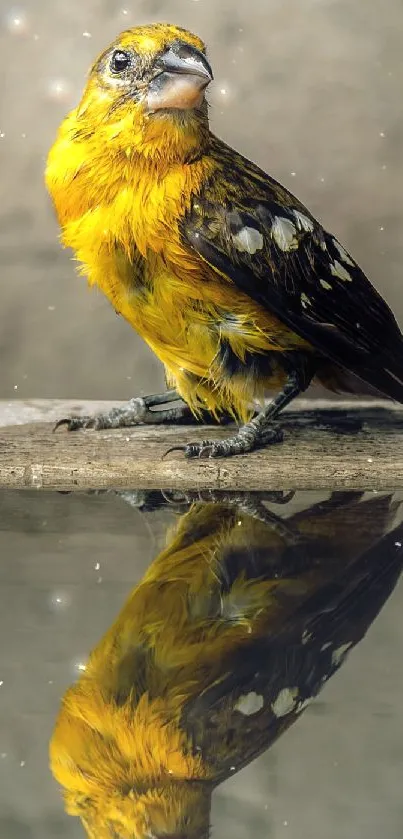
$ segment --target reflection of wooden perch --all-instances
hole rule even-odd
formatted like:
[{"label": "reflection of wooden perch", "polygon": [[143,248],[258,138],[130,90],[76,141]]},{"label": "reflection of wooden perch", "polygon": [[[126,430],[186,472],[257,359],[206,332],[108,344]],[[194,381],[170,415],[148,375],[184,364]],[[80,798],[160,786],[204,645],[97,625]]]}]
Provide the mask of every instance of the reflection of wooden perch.
[{"label": "reflection of wooden perch", "polygon": [[217,439],[229,434],[229,427],[142,426],[122,430],[66,432],[62,429],[52,434],[53,423],[61,417],[80,413],[90,414],[111,407],[111,403],[50,400],[3,401],[0,406],[0,487],[62,489],[129,488],[261,490],[266,489],[370,489],[387,490],[403,488],[403,408],[388,402],[339,402],[298,400],[282,416],[281,425],[285,432],[285,443],[250,454],[227,459],[185,461],[182,453],[171,453],[163,460],[163,454],[173,444],[207,438]]}]

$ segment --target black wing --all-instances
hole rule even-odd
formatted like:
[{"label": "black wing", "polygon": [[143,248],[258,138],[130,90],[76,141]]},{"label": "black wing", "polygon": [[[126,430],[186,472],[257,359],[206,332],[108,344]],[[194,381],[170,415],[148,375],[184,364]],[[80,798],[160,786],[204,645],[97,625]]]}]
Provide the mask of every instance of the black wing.
[{"label": "black wing", "polygon": [[212,149],[218,172],[203,187],[182,224],[182,239],[211,267],[237,285],[240,290],[274,314],[286,325],[306,340],[322,354],[353,373],[391,398],[403,402],[403,338],[392,312],[367,279],[357,264],[334,237],[325,231],[300,202],[284,188],[253,164],[214,138]]},{"label": "black wing", "polygon": [[195,699],[190,701],[183,711],[182,725],[193,743],[195,751],[200,753],[214,771],[214,783],[219,783],[246,765],[269,747],[292,724],[297,720],[304,709],[341,665],[347,654],[363,637],[393,590],[401,574],[403,560],[402,537],[403,530],[400,526],[363,554],[349,569],[342,569],[338,578],[325,585],[289,617],[275,635],[255,641],[228,656],[222,663],[222,678],[210,685]]}]

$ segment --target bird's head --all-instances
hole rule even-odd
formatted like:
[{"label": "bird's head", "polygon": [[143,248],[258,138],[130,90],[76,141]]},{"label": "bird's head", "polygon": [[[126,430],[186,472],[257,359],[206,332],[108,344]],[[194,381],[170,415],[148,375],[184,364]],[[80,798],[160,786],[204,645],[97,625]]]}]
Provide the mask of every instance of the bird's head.
[{"label": "bird's head", "polygon": [[82,100],[76,112],[77,127],[82,133],[97,132],[99,139],[131,154],[138,154],[151,158],[181,160],[191,159],[205,145],[208,135],[207,105],[204,92],[214,76],[206,57],[204,44],[198,37],[179,27],[167,24],[154,24],[126,30],[100,55],[92,67]]}]

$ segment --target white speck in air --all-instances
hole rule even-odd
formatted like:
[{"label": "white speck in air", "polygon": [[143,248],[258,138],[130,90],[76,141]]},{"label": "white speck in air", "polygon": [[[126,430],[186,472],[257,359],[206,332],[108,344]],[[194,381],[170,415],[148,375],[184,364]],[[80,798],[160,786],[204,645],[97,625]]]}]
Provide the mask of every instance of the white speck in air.
[{"label": "white speck in air", "polygon": [[248,716],[253,715],[259,712],[262,708],[264,704],[264,699],[262,695],[258,694],[254,691],[252,691],[247,694],[240,696],[235,705],[234,708],[242,714]]},{"label": "white speck in air", "polygon": [[288,821],[286,820],[284,821],[283,822],[283,826],[287,827],[288,825]]},{"label": "white speck in air", "polygon": [[332,290],[332,285],[326,281],[322,279],[320,279],[320,283],[323,288],[327,290]]},{"label": "white speck in air", "polygon": [[281,718],[292,712],[297,704],[298,688],[294,687],[292,688],[284,688],[280,690],[275,700],[271,705],[274,714],[277,718]]},{"label": "white speck in air", "polygon": [[77,671],[82,672],[86,671],[86,664],[83,662],[80,661],[76,663],[75,662],[74,669]]},{"label": "white speck in air", "polygon": [[296,176],[296,172],[295,171],[291,171],[290,174],[293,178],[294,177]]},{"label": "white speck in air", "polygon": [[23,759],[21,762],[20,760],[20,767],[24,767],[26,763]]},{"label": "white speck in air", "polygon": [[28,21],[27,17],[24,12],[13,9],[6,16],[5,22],[7,29],[12,33],[17,35],[22,34],[26,32],[28,28]]},{"label": "white speck in air", "polygon": [[396,541],[395,544],[395,546],[400,547],[402,546],[402,543],[400,541]]},{"label": "white speck in air", "polygon": [[384,131],[380,131],[382,132],[379,132],[379,136],[382,138],[385,138],[386,136],[385,132]]},{"label": "white speck in air", "polygon": [[230,766],[230,770],[233,771],[237,770],[236,769],[236,767],[234,766]]},{"label": "white speck in air", "polygon": [[276,217],[273,223],[271,232],[273,238],[280,249],[285,252],[298,248],[297,230],[294,224],[289,219],[282,217]]},{"label": "white speck in air", "polygon": [[59,79],[54,79],[49,82],[48,88],[48,94],[51,99],[63,101],[69,98],[70,92],[70,86],[67,80]]},{"label": "white speck in air", "polygon": [[100,570],[100,564],[101,563],[97,562],[94,567],[95,569],[96,570]]},{"label": "white speck in air", "polygon": [[0,687],[3,686],[4,682],[4,680],[0,680]]},{"label": "white speck in air", "polygon": [[347,643],[343,644],[332,653],[332,664],[337,665],[341,664],[351,646],[352,646],[352,641]]},{"label": "white speck in air", "polygon": [[348,282],[352,282],[352,278],[349,273],[341,264],[341,263],[336,260],[335,262],[330,265],[330,269],[333,276],[336,276],[343,281]]},{"label": "white speck in air", "polygon": [[70,604],[71,599],[69,595],[61,591],[55,591],[50,595],[49,602],[50,607],[55,611],[60,612],[66,609]]},{"label": "white speck in air", "polygon": [[327,649],[331,646],[332,646],[332,642],[327,642],[320,647],[321,651],[325,651]]},{"label": "white speck in air", "polygon": [[82,34],[83,37],[88,39],[92,38],[92,34],[89,32],[88,31],[84,31]]},{"label": "white speck in air", "polygon": [[385,227],[384,229],[384,226],[380,226],[379,229],[380,231],[384,231]]},{"label": "white speck in air", "polygon": [[235,246],[238,251],[253,254],[258,250],[262,249],[264,242],[263,236],[259,230],[248,226],[245,226],[237,233],[232,237]]}]

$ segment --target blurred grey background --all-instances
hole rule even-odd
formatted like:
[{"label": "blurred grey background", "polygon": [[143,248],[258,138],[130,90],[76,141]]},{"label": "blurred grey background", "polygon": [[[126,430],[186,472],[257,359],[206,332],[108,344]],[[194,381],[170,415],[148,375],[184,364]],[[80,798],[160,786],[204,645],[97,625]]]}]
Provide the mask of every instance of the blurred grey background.
[{"label": "blurred grey background", "polygon": [[331,0],[94,0],[59,2],[51,0],[0,0],[1,41],[0,45],[1,89],[0,143],[1,164],[0,241],[1,276],[0,291],[0,398],[58,397],[122,399],[160,387],[164,379],[158,361],[96,290],[88,290],[85,279],[77,276],[69,253],[60,249],[57,225],[43,183],[44,161],[62,117],[78,102],[88,67],[98,53],[120,30],[151,20],[170,20],[198,32],[207,42],[216,80],[210,91],[212,129],[291,188],[348,247],[403,322],[403,303],[400,292],[403,246],[402,157],[403,121],[401,100],[403,7],[397,0]]}]

